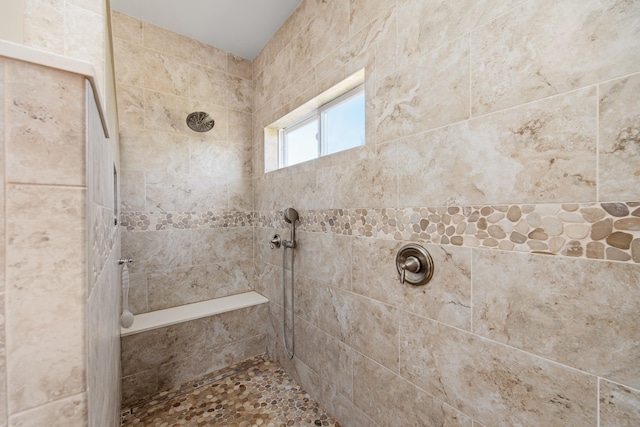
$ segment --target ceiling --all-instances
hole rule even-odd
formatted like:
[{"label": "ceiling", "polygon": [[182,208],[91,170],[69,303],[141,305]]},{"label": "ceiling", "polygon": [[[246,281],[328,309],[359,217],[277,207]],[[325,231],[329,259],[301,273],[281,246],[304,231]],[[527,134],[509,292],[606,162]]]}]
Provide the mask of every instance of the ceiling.
[{"label": "ceiling", "polygon": [[300,3],[302,0],[111,0],[111,8],[123,13],[227,51],[252,61]]}]

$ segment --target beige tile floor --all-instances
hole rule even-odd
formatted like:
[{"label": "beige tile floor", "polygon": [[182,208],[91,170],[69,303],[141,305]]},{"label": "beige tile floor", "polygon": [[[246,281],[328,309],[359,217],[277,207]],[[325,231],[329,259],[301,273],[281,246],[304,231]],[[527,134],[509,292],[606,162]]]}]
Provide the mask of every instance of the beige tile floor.
[{"label": "beige tile floor", "polygon": [[170,390],[159,393],[143,401],[137,402],[128,410],[123,412],[122,427],[139,426],[171,427],[178,426],[220,426],[241,427],[258,426],[271,427],[294,426],[340,426],[276,363],[261,355]]}]

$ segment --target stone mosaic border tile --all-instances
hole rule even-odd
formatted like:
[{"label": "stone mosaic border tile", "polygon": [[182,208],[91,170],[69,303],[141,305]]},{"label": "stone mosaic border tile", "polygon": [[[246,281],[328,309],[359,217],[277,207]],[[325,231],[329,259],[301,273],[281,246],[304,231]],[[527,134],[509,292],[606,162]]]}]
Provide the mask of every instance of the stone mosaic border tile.
[{"label": "stone mosaic border tile", "polygon": [[253,226],[255,222],[256,213],[251,211],[195,212],[150,212],[126,211],[121,213],[120,220],[120,225],[130,231],[156,231],[174,229],[193,229],[234,227]]},{"label": "stone mosaic border tile", "polygon": [[117,228],[114,224],[114,215],[113,211],[100,205],[94,203],[92,206],[92,231],[93,241],[90,242],[93,261],[91,275],[91,285],[95,284],[105,265],[112,248],[116,240],[116,232]]},{"label": "stone mosaic border tile", "polygon": [[[552,204],[430,207],[411,208],[311,210],[300,212],[301,221],[300,230],[311,232],[328,232],[338,234],[471,247],[478,247],[580,258],[599,259],[624,262],[640,263],[640,202],[620,203]],[[280,212],[260,212],[256,222],[256,226],[286,228]]]},{"label": "stone mosaic border tile", "polygon": [[[640,263],[640,202],[616,202],[610,203],[539,204],[431,207],[367,209],[343,209],[301,210],[299,230],[303,231],[328,233],[470,247],[479,247],[513,251],[625,262]],[[120,225],[130,231],[141,231],[252,226],[275,228],[287,228],[280,211],[246,211],[210,212],[122,212]]]}]

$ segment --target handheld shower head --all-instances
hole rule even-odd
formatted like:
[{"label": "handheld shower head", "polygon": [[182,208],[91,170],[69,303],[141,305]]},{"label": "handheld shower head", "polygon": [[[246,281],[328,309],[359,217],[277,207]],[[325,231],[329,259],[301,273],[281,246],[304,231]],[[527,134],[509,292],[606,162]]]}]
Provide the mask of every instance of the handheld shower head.
[{"label": "handheld shower head", "polygon": [[288,208],[283,211],[284,220],[288,223],[294,224],[296,220],[300,219],[299,218],[299,215],[297,211],[293,208]]},{"label": "handheld shower head", "polygon": [[294,249],[296,246],[295,232],[296,228],[295,223],[299,218],[298,212],[293,208],[288,208],[283,211],[283,215],[284,219],[287,223],[291,224],[291,241],[283,241],[282,243],[285,248],[289,248]]}]

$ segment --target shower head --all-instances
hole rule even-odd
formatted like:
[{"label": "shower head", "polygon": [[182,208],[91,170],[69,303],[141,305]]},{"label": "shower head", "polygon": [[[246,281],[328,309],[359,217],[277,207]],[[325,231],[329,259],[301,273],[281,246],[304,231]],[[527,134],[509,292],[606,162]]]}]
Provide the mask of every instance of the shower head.
[{"label": "shower head", "polygon": [[295,223],[295,221],[299,219],[299,215],[297,211],[293,208],[288,208],[283,211],[284,220],[288,223]]},{"label": "shower head", "polygon": [[193,112],[187,116],[186,122],[189,128],[197,132],[206,132],[210,130],[214,127],[214,120],[207,113],[203,112]]}]

